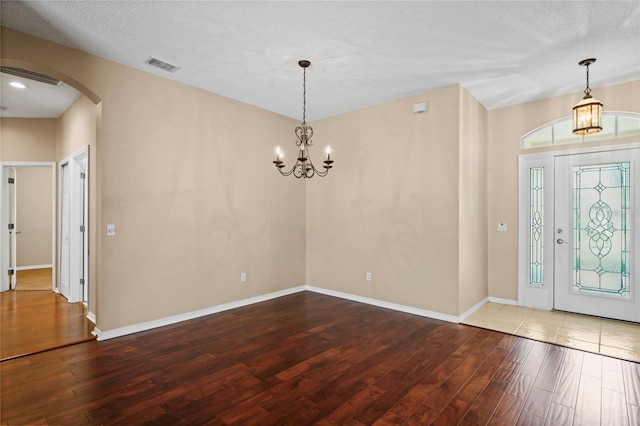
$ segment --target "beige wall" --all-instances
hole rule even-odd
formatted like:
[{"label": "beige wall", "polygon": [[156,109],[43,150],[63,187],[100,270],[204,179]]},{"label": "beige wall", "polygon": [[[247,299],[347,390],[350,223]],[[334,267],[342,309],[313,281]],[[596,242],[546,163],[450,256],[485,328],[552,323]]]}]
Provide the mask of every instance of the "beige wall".
[{"label": "beige wall", "polygon": [[57,119],[7,118],[0,118],[0,138],[2,142],[0,153],[0,161],[23,161],[46,162],[56,161],[56,133]]},{"label": "beige wall", "polygon": [[[95,267],[97,275],[96,300],[97,325],[102,331],[213,306],[305,284],[305,191],[304,182],[282,178],[271,165],[272,151],[278,140],[287,140],[296,121],[245,104],[6,29],[2,28],[2,58],[13,63],[34,64],[33,68],[63,77],[65,81],[82,91],[86,85],[101,101],[97,118],[96,166],[92,173],[97,182],[95,219],[99,252]],[[107,223],[117,224],[117,236],[108,238],[102,235]],[[240,283],[240,272],[248,272],[248,282]]]},{"label": "beige wall", "polygon": [[16,172],[16,180],[17,218],[16,231],[20,231],[17,235],[17,267],[25,267],[41,265],[50,265],[52,261],[52,172],[51,167],[17,167]]},{"label": "beige wall", "polygon": [[[494,297],[517,300],[517,235],[518,223],[517,186],[517,163],[519,154],[542,151],[540,150],[520,150],[520,137],[532,130],[551,121],[570,115],[572,106],[580,100],[584,94],[578,91],[577,93],[489,111],[488,118],[489,140],[488,164],[487,162],[489,203],[488,213],[489,245],[489,295]],[[606,87],[593,88],[592,95],[603,102],[605,111],[621,111],[640,112],[640,81]],[[554,149],[567,149],[597,145],[588,143],[577,145],[567,145]],[[508,226],[508,232],[497,232],[496,227],[499,222],[505,222]],[[633,142],[627,138],[617,143]]]},{"label": "beige wall", "polygon": [[56,157],[58,161],[62,161],[87,146],[95,146],[96,140],[96,106],[86,96],[81,96],[57,119],[57,144]]},{"label": "beige wall", "polygon": [[[459,112],[459,85],[446,88],[319,121],[314,126],[316,146],[329,142],[334,150],[336,163],[328,177],[309,181],[307,195],[307,280],[310,285],[452,315],[458,315],[458,260]],[[429,113],[413,114],[413,103],[429,101]],[[364,276],[368,271],[372,273],[372,282],[367,282]]]},{"label": "beige wall", "polygon": [[460,93],[461,112],[460,116],[459,199],[459,314],[464,313],[488,296],[487,239],[487,195],[486,172],[487,138],[487,110],[462,87]]}]

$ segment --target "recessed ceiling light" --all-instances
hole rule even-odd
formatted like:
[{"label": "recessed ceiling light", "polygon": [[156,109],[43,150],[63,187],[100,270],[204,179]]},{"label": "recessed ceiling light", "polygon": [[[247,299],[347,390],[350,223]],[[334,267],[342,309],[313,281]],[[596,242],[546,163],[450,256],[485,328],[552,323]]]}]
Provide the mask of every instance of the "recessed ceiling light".
[{"label": "recessed ceiling light", "polygon": [[21,89],[24,89],[28,87],[28,86],[20,82],[14,81],[12,81],[8,84],[11,85],[13,87]]}]

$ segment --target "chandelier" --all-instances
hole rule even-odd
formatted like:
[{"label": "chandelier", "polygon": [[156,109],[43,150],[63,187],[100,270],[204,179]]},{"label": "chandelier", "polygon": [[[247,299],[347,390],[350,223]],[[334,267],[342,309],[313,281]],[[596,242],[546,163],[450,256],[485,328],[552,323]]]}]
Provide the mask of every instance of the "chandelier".
[{"label": "chandelier", "polygon": [[278,145],[276,149],[276,158],[273,162],[280,173],[284,176],[288,176],[292,174],[297,178],[311,178],[315,175],[322,177],[326,176],[332,167],[333,160],[330,157],[330,147],[326,148],[326,157],[324,161],[323,169],[316,168],[311,159],[309,149],[312,145],[313,128],[306,123],[306,70],[310,65],[310,61],[306,60],[301,60],[297,63],[303,68],[303,116],[302,123],[295,128],[295,134],[297,138],[295,142],[297,147],[299,148],[297,160],[290,170],[284,172],[285,165],[283,160],[284,154]]},{"label": "chandelier", "polygon": [[579,135],[588,135],[597,133],[602,131],[602,112],[603,104],[590,95],[591,90],[589,86],[589,66],[597,60],[594,58],[581,60],[578,65],[586,66],[586,88],[584,91],[585,95],[583,99],[573,107],[573,133]]}]

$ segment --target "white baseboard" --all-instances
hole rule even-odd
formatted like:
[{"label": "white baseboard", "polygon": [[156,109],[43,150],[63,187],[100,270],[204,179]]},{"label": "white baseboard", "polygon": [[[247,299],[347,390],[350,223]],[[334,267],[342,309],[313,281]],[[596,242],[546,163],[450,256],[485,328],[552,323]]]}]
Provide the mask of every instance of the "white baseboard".
[{"label": "white baseboard", "polygon": [[185,313],[173,316],[131,325],[114,329],[102,331],[97,326],[92,333],[97,336],[97,340],[101,341],[139,332],[180,322],[224,311],[257,303],[299,292],[306,290],[305,286],[300,286],[271,293],[250,298]]},{"label": "white baseboard", "polygon": [[462,314],[459,318],[460,322],[462,322],[465,320],[474,313],[487,303],[489,302],[490,298],[487,297],[478,303]]},{"label": "white baseboard", "polygon": [[444,321],[455,323],[460,323],[459,318],[455,316],[408,306],[379,300],[322,288],[307,285],[306,288],[309,291],[354,301],[393,310]]},{"label": "white baseboard", "polygon": [[51,264],[46,264],[42,265],[33,265],[16,267],[15,270],[18,271],[27,270],[40,269],[51,268],[54,266]]},{"label": "white baseboard", "polygon": [[[460,323],[488,302],[517,305],[517,301],[489,297],[479,302],[460,316],[451,315],[375,299],[308,285],[303,285],[263,295],[185,313],[173,316],[103,331],[96,326],[91,334],[96,336],[98,341],[106,340],[176,323],[265,301],[303,291],[308,291],[398,311],[429,318],[455,323]],[[87,318],[96,325],[96,315],[88,311]]]},{"label": "white baseboard", "polygon": [[517,300],[498,298],[494,297],[490,297],[489,296],[488,301],[492,303],[496,303],[508,305],[513,305],[517,306],[518,305],[518,301]]}]

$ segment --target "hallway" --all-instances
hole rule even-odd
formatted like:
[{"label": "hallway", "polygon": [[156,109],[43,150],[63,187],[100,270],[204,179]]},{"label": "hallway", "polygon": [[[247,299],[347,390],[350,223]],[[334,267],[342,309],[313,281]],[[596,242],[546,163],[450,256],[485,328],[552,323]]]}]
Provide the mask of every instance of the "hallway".
[{"label": "hallway", "polygon": [[0,361],[40,352],[94,339],[92,332],[94,325],[86,317],[85,307],[79,303],[68,303],[64,297],[51,291],[13,290],[0,293]]}]

